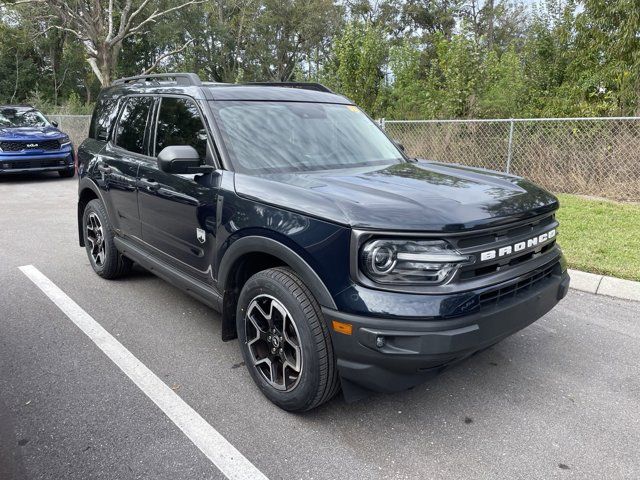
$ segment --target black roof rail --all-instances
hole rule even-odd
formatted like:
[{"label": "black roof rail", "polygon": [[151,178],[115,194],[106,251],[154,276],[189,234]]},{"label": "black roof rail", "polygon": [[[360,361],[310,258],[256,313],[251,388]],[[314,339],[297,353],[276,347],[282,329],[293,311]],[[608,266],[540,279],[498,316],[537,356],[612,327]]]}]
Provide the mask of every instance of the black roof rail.
[{"label": "black roof rail", "polygon": [[250,82],[243,85],[252,86],[269,86],[276,87],[295,88],[302,89],[311,90],[329,93],[335,93],[327,87],[319,83],[295,82]]},{"label": "black roof rail", "polygon": [[176,83],[181,86],[202,86],[202,83],[198,75],[194,73],[160,73],[158,74],[152,74],[135,76],[118,79],[112,82],[112,85],[122,85],[130,83],[135,83],[139,81],[146,82],[165,80],[175,80]]}]

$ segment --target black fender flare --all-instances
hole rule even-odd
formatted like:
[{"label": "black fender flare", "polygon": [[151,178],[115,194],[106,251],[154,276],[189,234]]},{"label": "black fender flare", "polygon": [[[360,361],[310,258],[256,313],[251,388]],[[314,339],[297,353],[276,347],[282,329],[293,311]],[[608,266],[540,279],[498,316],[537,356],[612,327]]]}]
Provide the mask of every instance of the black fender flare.
[{"label": "black fender flare", "polygon": [[87,190],[91,190],[96,196],[99,199],[104,203],[101,190],[94,181],[89,178],[85,176],[79,180],[78,189],[78,193],[77,216],[78,225],[79,245],[84,248],[84,238],[82,228],[82,219],[83,211],[81,211],[81,206],[80,199],[83,192]]},{"label": "black fender flare", "polygon": [[333,297],[319,276],[313,269],[302,257],[289,247],[278,241],[267,237],[257,236],[245,236],[234,241],[224,254],[218,270],[218,288],[220,292],[225,292],[228,278],[232,268],[236,261],[246,254],[253,253],[263,253],[271,255],[279,259],[291,267],[311,291],[321,306],[337,310]]}]

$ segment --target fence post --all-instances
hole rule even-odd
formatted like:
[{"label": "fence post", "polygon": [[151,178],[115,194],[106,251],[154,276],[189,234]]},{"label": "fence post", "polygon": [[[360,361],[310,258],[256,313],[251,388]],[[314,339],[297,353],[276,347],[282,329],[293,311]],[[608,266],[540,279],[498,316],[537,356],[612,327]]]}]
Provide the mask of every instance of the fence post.
[{"label": "fence post", "polygon": [[385,127],[385,118],[383,117],[378,120],[380,126],[382,130],[386,130]]},{"label": "fence post", "polygon": [[510,172],[511,163],[512,159],[512,148],[513,138],[514,124],[514,120],[510,118],[510,124],[508,142],[508,152],[506,166],[506,173],[509,174]]}]

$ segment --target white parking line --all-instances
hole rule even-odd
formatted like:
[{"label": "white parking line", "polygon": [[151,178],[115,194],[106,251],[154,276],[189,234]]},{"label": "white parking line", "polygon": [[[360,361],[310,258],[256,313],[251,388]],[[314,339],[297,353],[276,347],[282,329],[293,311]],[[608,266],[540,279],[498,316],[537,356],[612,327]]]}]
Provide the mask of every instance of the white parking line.
[{"label": "white parking line", "polygon": [[216,430],[159,378],[48,278],[32,265],[26,265],[18,268],[74,323],[127,375],[208,458],[228,479],[256,479],[267,480],[266,476],[261,472]]}]

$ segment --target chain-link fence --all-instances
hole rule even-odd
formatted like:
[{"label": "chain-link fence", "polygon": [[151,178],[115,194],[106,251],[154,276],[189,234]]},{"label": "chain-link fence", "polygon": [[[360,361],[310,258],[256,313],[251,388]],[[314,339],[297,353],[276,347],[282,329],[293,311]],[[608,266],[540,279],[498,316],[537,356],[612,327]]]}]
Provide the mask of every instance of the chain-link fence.
[{"label": "chain-link fence", "polygon": [[619,117],[615,118],[591,118],[468,120],[381,121],[383,126],[392,138],[403,144],[409,155],[433,160],[487,168],[523,176],[553,191],[597,196],[626,201],[640,201],[640,117]]},{"label": "chain-link fence", "polygon": [[[404,145],[409,155],[440,161],[481,167],[511,173],[525,177],[553,191],[599,196],[616,200],[640,202],[640,117],[608,117],[599,118],[456,120],[380,121],[390,136]],[[89,115],[50,115],[48,119],[58,122],[60,129],[70,135],[76,147],[86,138],[90,120]]]},{"label": "chain-link fence", "polygon": [[73,143],[76,148],[87,138],[91,116],[87,115],[47,115],[47,117],[50,121],[58,123],[58,128],[65,133],[69,135]]}]

